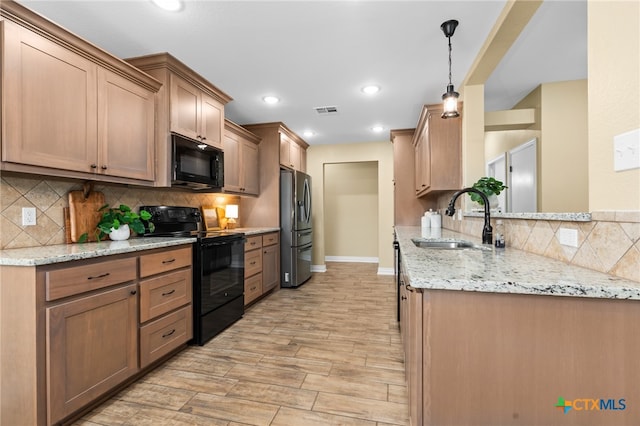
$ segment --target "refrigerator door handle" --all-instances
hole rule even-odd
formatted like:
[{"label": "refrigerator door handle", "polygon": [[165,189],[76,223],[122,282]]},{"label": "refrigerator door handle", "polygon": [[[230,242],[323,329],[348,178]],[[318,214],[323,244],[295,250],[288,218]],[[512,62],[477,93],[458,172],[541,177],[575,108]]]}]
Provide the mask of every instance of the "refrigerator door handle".
[{"label": "refrigerator door handle", "polygon": [[311,218],[310,216],[311,214],[311,202],[309,182],[307,178],[304,181],[303,195],[304,201],[304,219],[305,223],[309,223]]}]

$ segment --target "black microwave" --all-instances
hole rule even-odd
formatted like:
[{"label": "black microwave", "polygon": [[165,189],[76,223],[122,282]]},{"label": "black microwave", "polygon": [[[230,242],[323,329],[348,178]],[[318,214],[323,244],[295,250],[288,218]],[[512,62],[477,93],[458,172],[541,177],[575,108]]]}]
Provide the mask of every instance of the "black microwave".
[{"label": "black microwave", "polygon": [[178,187],[189,188],[194,190],[210,192],[221,191],[224,184],[224,155],[223,151],[209,145],[173,133],[171,134],[172,146],[172,187]]}]

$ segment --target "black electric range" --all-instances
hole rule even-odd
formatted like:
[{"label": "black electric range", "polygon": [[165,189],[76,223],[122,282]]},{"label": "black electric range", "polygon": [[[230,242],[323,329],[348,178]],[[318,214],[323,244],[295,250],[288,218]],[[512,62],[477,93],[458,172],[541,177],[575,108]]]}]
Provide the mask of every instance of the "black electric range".
[{"label": "black electric range", "polygon": [[193,302],[194,324],[194,342],[201,346],[244,315],[244,247],[245,237],[243,233],[231,232],[223,230],[204,231],[201,214],[199,208],[174,206],[140,206],[152,215],[151,221],[155,227],[154,232],[146,232],[143,236],[184,237],[193,237],[197,238],[193,252]]}]

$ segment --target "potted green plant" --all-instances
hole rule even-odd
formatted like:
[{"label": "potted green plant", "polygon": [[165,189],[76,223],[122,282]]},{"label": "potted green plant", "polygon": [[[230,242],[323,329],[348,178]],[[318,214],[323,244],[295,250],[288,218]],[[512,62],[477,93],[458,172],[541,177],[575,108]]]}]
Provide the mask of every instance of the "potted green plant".
[{"label": "potted green plant", "polygon": [[[145,233],[145,225],[142,221],[147,221],[147,228],[152,232],[155,228],[152,222],[149,222],[152,216],[148,211],[140,209],[139,214],[134,212],[128,205],[121,204],[117,207],[109,207],[109,204],[105,204],[97,210],[103,214],[96,227],[96,234],[99,241],[103,239],[108,234],[112,240],[125,240],[129,238],[131,230],[139,234]],[[86,241],[87,235],[82,234],[80,241]]]},{"label": "potted green plant", "polygon": [[[478,181],[473,184],[472,187],[482,192],[489,198],[494,198],[497,205],[497,197],[503,190],[507,188],[502,182],[492,177],[481,177]],[[484,202],[480,195],[476,193],[470,192],[469,194],[472,201],[484,206]],[[491,199],[490,202],[491,205]]]}]

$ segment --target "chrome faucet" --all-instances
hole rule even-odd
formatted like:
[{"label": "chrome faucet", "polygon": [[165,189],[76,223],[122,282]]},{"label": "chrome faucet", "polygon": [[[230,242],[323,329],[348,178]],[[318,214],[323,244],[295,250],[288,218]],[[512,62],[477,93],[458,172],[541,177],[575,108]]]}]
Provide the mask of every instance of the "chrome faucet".
[{"label": "chrome faucet", "polygon": [[482,244],[493,244],[492,233],[492,228],[490,222],[490,209],[489,202],[487,197],[484,193],[479,190],[475,188],[469,187],[460,190],[454,193],[446,211],[446,215],[451,216],[455,215],[455,209],[454,204],[458,197],[464,193],[472,192],[476,193],[483,199],[484,205],[484,226],[482,234]]}]

